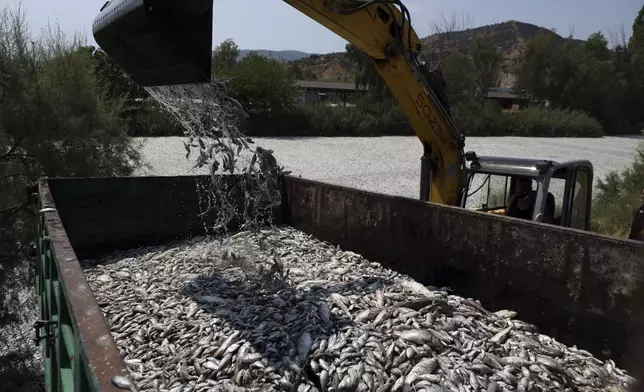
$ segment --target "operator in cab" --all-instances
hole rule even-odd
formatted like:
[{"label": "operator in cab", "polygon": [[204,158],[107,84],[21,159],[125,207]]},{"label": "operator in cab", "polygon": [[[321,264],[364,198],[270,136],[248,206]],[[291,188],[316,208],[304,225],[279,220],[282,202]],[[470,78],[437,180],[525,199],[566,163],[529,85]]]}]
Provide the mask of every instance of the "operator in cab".
[{"label": "operator in cab", "polygon": [[508,216],[521,219],[532,220],[533,212],[536,199],[536,191],[533,190],[532,185],[532,180],[529,178],[518,178],[516,184],[516,192],[509,198],[508,205],[505,211],[505,215]]},{"label": "operator in cab", "polygon": [[634,213],[632,221],[631,230],[628,238],[633,240],[640,241],[644,241],[644,186],[640,192],[640,197],[643,203]]},{"label": "operator in cab", "polygon": [[559,225],[560,221],[560,217],[555,217],[555,199],[552,193],[548,192],[545,203],[543,222],[544,223],[555,225]]}]

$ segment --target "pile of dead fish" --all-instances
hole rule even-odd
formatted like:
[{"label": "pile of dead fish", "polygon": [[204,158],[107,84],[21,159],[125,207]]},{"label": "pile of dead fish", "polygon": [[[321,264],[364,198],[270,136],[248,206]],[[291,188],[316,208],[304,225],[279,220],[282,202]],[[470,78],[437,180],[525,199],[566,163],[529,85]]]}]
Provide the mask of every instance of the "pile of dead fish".
[{"label": "pile of dead fish", "polygon": [[185,391],[227,390],[262,391],[532,391],[623,390],[635,380],[610,361],[600,361],[586,351],[567,346],[539,333],[534,326],[514,319],[513,311],[488,312],[476,301],[426,287],[404,276],[287,227],[254,234],[244,232],[218,240],[202,238],[158,248],[142,248],[85,262],[86,275],[138,390]]}]

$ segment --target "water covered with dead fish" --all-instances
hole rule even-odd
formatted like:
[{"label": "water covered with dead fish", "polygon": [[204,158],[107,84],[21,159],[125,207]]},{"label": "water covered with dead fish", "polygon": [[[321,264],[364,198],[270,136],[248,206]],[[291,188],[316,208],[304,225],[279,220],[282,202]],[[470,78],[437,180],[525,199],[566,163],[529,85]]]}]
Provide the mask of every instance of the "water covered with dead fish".
[{"label": "water covered with dead fish", "polygon": [[478,302],[420,285],[408,277],[317,240],[289,227],[254,233],[244,232],[219,240],[200,238],[177,244],[122,252],[85,263],[87,278],[138,390],[181,391],[443,391],[564,391],[623,390],[634,380],[611,361],[604,362],[579,349],[568,347],[538,332],[534,326],[514,319],[514,311],[487,312]]}]

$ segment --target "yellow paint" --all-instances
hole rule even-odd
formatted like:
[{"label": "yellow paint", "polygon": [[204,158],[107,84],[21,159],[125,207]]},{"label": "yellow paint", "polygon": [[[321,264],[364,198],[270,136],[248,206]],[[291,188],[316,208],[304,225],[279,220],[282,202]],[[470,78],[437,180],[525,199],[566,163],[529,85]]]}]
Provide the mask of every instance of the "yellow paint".
[{"label": "yellow paint", "polygon": [[[432,148],[432,159],[434,163],[434,172],[432,177],[430,201],[441,204],[457,205],[459,191],[462,183],[463,169],[463,151],[459,146],[455,131],[446,117],[441,114],[436,102],[417,79],[412,66],[403,56],[389,57],[386,49],[391,39],[389,27],[395,20],[389,20],[387,24],[377,16],[377,9],[385,5],[373,4],[361,11],[350,15],[340,14],[332,6],[341,2],[337,0],[282,0],[361,49],[366,54],[371,57],[374,63],[400,105],[421,142]],[[408,44],[407,36],[411,34],[411,44],[408,50],[416,55],[420,47],[420,40],[412,27],[406,23],[404,45]],[[398,24],[402,21],[400,9],[391,6]]]}]

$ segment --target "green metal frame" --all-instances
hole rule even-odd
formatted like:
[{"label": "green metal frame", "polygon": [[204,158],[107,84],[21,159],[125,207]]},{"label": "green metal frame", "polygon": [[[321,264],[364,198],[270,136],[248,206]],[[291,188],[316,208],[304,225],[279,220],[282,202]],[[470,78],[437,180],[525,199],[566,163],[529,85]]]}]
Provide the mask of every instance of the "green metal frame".
[{"label": "green metal frame", "polygon": [[50,392],[77,392],[94,391],[89,382],[87,360],[84,356],[81,347],[81,342],[76,325],[72,322],[70,302],[65,293],[64,282],[59,279],[60,269],[54,248],[51,243],[49,229],[45,219],[45,213],[38,213],[38,222],[37,258],[35,263],[36,275],[36,289],[40,318],[35,324],[37,345],[42,346],[45,377],[45,391]]},{"label": "green metal frame", "polygon": [[42,347],[45,376],[45,391],[50,392],[117,392],[130,389],[133,385],[126,385],[116,376],[131,382],[129,373],[110,332],[109,327],[95,299],[57,211],[49,186],[51,179],[40,179],[38,187],[38,212],[35,268],[37,297],[39,312],[39,320],[35,322],[36,344]]}]

